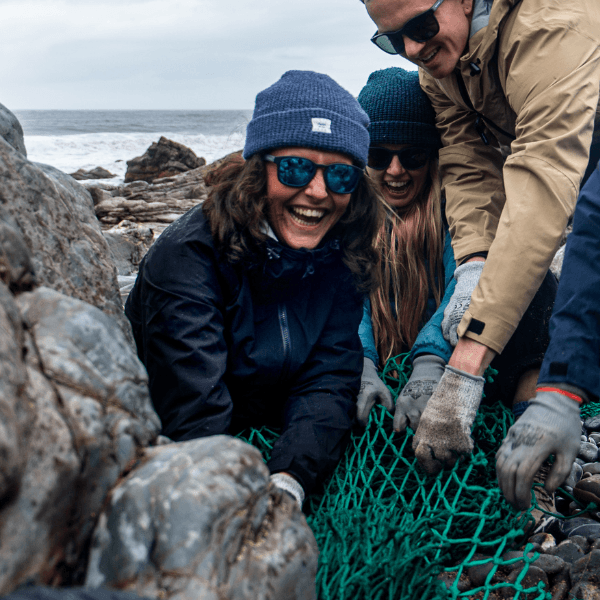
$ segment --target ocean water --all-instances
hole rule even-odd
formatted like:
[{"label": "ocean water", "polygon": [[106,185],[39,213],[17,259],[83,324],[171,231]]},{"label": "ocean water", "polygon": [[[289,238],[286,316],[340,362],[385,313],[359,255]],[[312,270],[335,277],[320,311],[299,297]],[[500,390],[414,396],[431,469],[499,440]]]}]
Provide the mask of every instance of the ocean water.
[{"label": "ocean water", "polygon": [[252,115],[252,110],[203,110],[193,111],[123,110],[13,110],[23,127],[28,158],[33,161],[51,165],[67,173],[71,173],[81,168],[90,169],[100,166],[118,176],[106,182],[122,183],[127,167],[126,162],[144,153],[149,146],[163,136],[187,146],[209,163],[233,151],[241,149],[244,144],[246,126]]}]

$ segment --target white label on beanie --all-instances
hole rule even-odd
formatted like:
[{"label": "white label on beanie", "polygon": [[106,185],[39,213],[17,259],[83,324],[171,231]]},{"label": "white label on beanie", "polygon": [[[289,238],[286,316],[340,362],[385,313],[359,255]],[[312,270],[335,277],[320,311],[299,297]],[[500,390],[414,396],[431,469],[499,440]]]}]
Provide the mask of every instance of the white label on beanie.
[{"label": "white label on beanie", "polygon": [[331,133],[331,120],[326,118],[312,118],[312,131],[314,132],[327,133]]}]

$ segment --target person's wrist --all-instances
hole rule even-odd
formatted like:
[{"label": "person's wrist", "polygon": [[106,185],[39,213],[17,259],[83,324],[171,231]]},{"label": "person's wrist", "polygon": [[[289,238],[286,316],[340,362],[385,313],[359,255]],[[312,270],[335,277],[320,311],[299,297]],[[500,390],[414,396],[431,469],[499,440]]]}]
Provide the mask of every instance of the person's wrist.
[{"label": "person's wrist", "polygon": [[463,337],[458,342],[448,363],[448,365],[455,368],[475,376],[482,376],[489,365],[495,356],[495,352],[488,347],[478,341]]}]

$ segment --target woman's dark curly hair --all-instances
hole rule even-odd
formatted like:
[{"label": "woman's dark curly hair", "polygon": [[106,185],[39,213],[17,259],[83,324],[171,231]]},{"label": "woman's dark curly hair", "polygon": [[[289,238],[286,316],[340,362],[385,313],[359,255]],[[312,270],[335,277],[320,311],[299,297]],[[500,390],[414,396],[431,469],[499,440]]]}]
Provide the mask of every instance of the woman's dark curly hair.
[{"label": "woman's dark curly hair", "polygon": [[[212,187],[202,208],[211,226],[211,231],[217,248],[232,264],[246,259],[251,260],[267,238],[264,227],[268,212],[266,167],[261,155],[255,155],[246,161],[237,153],[228,157],[205,177],[206,184]],[[374,289],[378,283],[378,270],[376,266],[379,254],[373,246],[382,218],[381,207],[376,190],[369,178],[365,174],[351,196],[347,210],[337,223],[327,235],[325,239],[338,238],[343,254],[343,261],[353,274],[358,290],[365,292]]]}]

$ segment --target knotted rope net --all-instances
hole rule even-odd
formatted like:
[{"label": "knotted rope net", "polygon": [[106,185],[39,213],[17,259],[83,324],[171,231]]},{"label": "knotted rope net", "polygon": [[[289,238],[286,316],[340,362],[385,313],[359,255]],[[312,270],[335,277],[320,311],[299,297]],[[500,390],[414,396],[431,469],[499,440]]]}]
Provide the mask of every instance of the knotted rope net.
[{"label": "knotted rope net", "polygon": [[[412,448],[412,430],[399,434],[393,431],[393,415],[380,406],[373,407],[367,427],[354,430],[345,454],[320,494],[313,494],[305,504],[304,510],[320,551],[316,593],[320,600],[387,600],[410,599],[432,600],[456,598],[484,599],[501,597],[525,600],[546,600],[552,597],[542,582],[527,588],[523,583],[530,565],[539,555],[535,552],[526,558],[502,560],[506,551],[524,546],[534,521],[530,511],[538,506],[532,493],[532,509],[518,513],[504,500],[496,481],[495,454],[514,420],[512,412],[501,404],[480,407],[473,429],[474,452],[433,477],[418,467]],[[389,360],[381,376],[395,398],[408,380],[411,370],[408,353]],[[267,460],[278,434],[274,429],[247,430],[239,436],[256,446]],[[471,567],[487,564],[492,566],[483,585],[465,590],[463,573]],[[600,402],[583,407],[582,419],[600,413]],[[494,577],[498,569],[512,568],[511,583]]]}]

